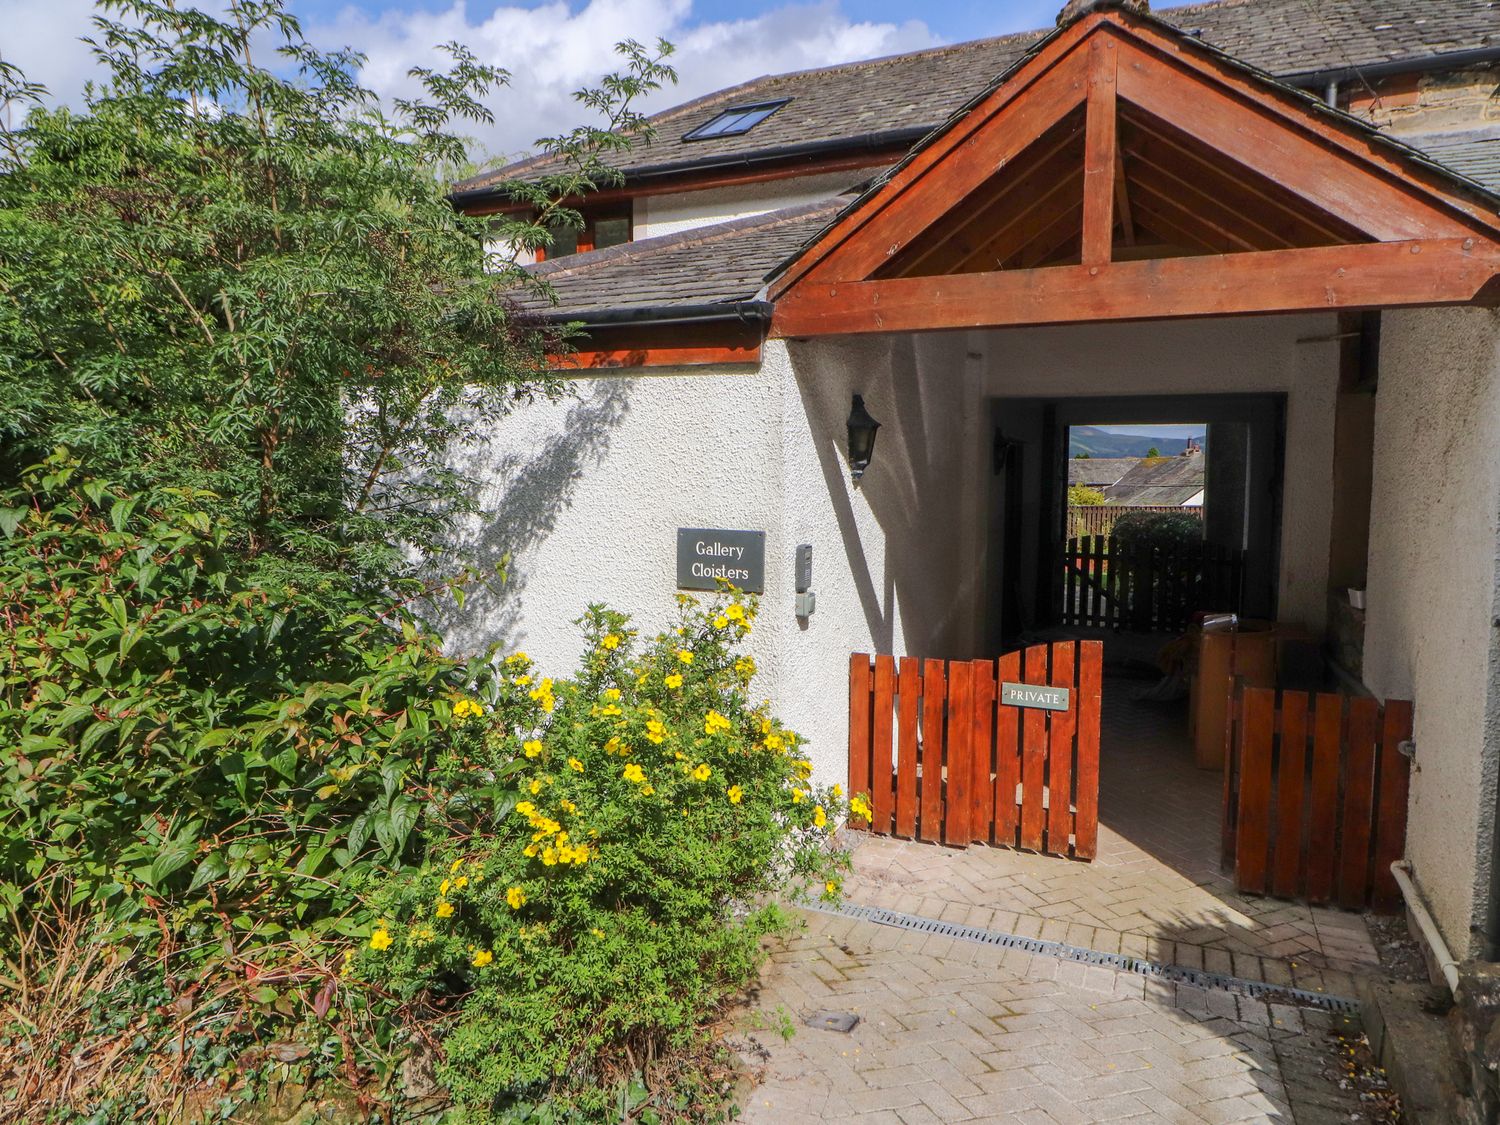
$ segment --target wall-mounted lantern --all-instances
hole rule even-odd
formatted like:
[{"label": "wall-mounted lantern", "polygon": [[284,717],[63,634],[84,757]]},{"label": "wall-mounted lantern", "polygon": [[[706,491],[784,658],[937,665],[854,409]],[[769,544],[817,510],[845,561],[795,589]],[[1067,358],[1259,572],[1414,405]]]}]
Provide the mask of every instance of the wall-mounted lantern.
[{"label": "wall-mounted lantern", "polygon": [[871,462],[877,431],[881,425],[868,413],[861,395],[855,394],[847,423],[848,443],[848,456],[853,480],[859,480]]}]

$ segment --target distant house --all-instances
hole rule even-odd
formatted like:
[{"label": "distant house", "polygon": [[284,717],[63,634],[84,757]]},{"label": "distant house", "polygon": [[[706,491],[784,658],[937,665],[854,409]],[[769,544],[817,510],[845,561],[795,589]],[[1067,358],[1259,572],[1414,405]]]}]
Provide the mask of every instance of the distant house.
[{"label": "distant house", "polygon": [[1202,506],[1205,487],[1205,459],[1201,449],[1181,456],[1140,459],[1110,487],[1104,489],[1107,503],[1111,506],[1152,507]]},{"label": "distant house", "polygon": [[1069,486],[1079,485],[1105,491],[1115,485],[1141,462],[1139,458],[1081,458],[1068,461]]}]

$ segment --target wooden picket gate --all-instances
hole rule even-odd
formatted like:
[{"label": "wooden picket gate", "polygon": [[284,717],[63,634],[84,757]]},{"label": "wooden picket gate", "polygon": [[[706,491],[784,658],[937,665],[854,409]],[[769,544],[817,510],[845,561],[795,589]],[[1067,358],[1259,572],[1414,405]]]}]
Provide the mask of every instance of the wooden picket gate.
[{"label": "wooden picket gate", "polygon": [[1333,694],[1241,687],[1232,705],[1224,784],[1223,859],[1233,866],[1237,888],[1246,892],[1386,912],[1398,910],[1402,899],[1389,865],[1403,856],[1410,764],[1401,747],[1412,737],[1412,703]]},{"label": "wooden picket gate", "polygon": [[[961,846],[979,842],[1092,860],[1097,850],[1102,641],[1066,642],[1034,646],[992,660],[948,661],[856,653],[850,659],[850,793],[870,792],[874,832]],[[999,702],[1004,682],[1065,687],[1072,693],[1066,712],[1017,707]]]}]

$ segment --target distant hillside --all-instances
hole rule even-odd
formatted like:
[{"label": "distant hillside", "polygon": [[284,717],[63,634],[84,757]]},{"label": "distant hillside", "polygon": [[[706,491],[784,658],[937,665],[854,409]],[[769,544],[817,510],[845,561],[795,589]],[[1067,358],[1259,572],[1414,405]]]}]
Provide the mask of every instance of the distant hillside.
[{"label": "distant hillside", "polygon": [[1097,458],[1144,457],[1153,446],[1163,456],[1174,456],[1183,452],[1187,445],[1187,438],[1170,438],[1112,434],[1091,426],[1076,426],[1070,428],[1070,458],[1084,453]]}]

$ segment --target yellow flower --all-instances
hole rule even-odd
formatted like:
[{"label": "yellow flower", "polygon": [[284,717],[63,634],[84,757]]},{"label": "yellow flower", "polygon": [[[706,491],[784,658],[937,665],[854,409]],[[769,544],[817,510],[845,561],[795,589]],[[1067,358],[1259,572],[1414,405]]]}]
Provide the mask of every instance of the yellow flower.
[{"label": "yellow flower", "polygon": [[856,796],[851,798],[849,804],[851,813],[867,821],[872,819],[873,811],[870,805],[863,796]]},{"label": "yellow flower", "polygon": [[342,965],[339,972],[340,977],[347,978],[351,971],[355,953],[352,948],[346,948],[344,952]]},{"label": "yellow flower", "polygon": [[547,866],[554,866],[558,860],[558,852],[555,847],[549,846],[542,851],[542,862]]},{"label": "yellow flower", "polygon": [[694,661],[694,654],[690,650],[680,649],[676,653],[676,657],[679,662],[685,665],[691,665]]},{"label": "yellow flower", "polygon": [[653,719],[648,721],[647,726],[647,732],[646,736],[648,740],[656,744],[663,742],[667,736],[665,725],[659,720]]},{"label": "yellow flower", "polygon": [[533,759],[539,756],[543,751],[543,745],[541,740],[531,739],[523,742],[523,751],[526,757]]},{"label": "yellow flower", "polygon": [[796,761],[795,766],[800,776],[804,781],[812,774],[812,763],[808,760]]},{"label": "yellow flower", "polygon": [[463,890],[468,884],[469,880],[467,876],[459,876],[454,883],[454,890]]},{"label": "yellow flower", "polygon": [[825,882],[825,891],[827,895],[832,896],[838,893],[839,887],[838,881],[833,880],[829,880]]},{"label": "yellow flower", "polygon": [[841,797],[843,792],[842,787],[840,784],[835,783],[830,790],[832,797],[836,799]]},{"label": "yellow flower", "polygon": [[752,657],[745,656],[737,659],[734,664],[733,669],[737,676],[744,680],[749,680],[755,674],[756,666]]},{"label": "yellow flower", "polygon": [[530,662],[526,653],[519,651],[508,656],[505,661],[506,665],[513,666],[527,664]]},{"label": "yellow flower", "polygon": [[580,773],[584,772],[584,766],[582,762],[575,757],[570,757],[567,762],[568,767],[574,771]]},{"label": "yellow flower", "polygon": [[596,927],[591,930],[591,934],[596,938],[603,938],[605,935],[602,929]]},{"label": "yellow flower", "polygon": [[622,639],[620,635],[615,633],[608,633],[601,640],[601,647],[607,650],[613,650],[619,647]]},{"label": "yellow flower", "polygon": [[532,683],[533,677],[527,673],[514,678],[514,683],[518,686],[525,687]]},{"label": "yellow flower", "polygon": [[475,953],[471,962],[474,967],[479,968],[485,967],[493,961],[493,954],[487,950],[482,950]]},{"label": "yellow flower", "polygon": [[705,763],[697,766],[692,772],[692,777],[700,782],[708,780],[712,772],[710,767]]},{"label": "yellow flower", "polygon": [[630,763],[625,766],[622,776],[625,780],[639,784],[644,783],[646,779],[642,768],[637,763]]},{"label": "yellow flower", "polygon": [[667,688],[675,690],[680,688],[683,682],[683,676],[678,673],[673,673],[664,677],[663,683]]},{"label": "yellow flower", "polygon": [[423,925],[412,930],[409,939],[413,944],[422,944],[431,941],[435,938],[435,931],[429,926]]},{"label": "yellow flower", "polygon": [[728,799],[731,804],[739,804],[743,796],[743,791],[741,786],[737,784],[730,787],[727,792]]},{"label": "yellow flower", "polygon": [[542,787],[542,781],[539,779],[532,779],[528,786],[529,792],[533,795],[538,795]]},{"label": "yellow flower", "polygon": [[622,692],[617,688],[609,688],[603,694],[606,699],[612,701],[620,701]]},{"label": "yellow flower", "polygon": [[726,717],[715,710],[710,709],[705,719],[704,730],[706,734],[712,735],[721,731],[726,731],[732,729],[732,722]]},{"label": "yellow flower", "polygon": [[382,951],[388,948],[392,943],[392,939],[388,931],[383,928],[378,928],[373,932],[369,941],[370,948],[376,951]]},{"label": "yellow flower", "polygon": [[726,607],[724,611],[724,616],[734,621],[739,621],[744,620],[745,616],[744,607],[736,603]]},{"label": "yellow flower", "polygon": [[783,739],[778,735],[773,733],[766,735],[764,743],[767,749],[775,751],[783,748]]},{"label": "yellow flower", "polygon": [[793,788],[792,793],[793,804],[800,804],[805,798],[805,794],[803,790],[799,788]]},{"label": "yellow flower", "polygon": [[450,880],[445,878],[440,885],[439,891],[441,895],[447,895],[451,886]]},{"label": "yellow flower", "polygon": [[536,814],[536,808],[530,801],[521,801],[516,804],[515,811],[529,818]]},{"label": "yellow flower", "polygon": [[827,825],[827,816],[823,807],[819,805],[814,808],[814,826],[821,829]]},{"label": "yellow flower", "polygon": [[484,707],[478,702],[467,697],[458,701],[453,708],[453,713],[456,718],[462,719],[484,715]]},{"label": "yellow flower", "polygon": [[713,626],[717,629],[723,629],[728,627],[730,623],[729,618],[723,615],[717,615],[712,622]]},{"label": "yellow flower", "polygon": [[529,858],[534,858],[539,852],[539,846],[533,842],[523,849],[523,854]]},{"label": "yellow flower", "polygon": [[450,865],[450,874],[456,873],[463,864],[464,860],[461,856]]},{"label": "yellow flower", "polygon": [[640,792],[642,796],[649,797],[655,793],[654,787],[649,784],[646,784],[641,787]]},{"label": "yellow flower", "polygon": [[578,810],[575,803],[567,799],[563,799],[560,803],[560,807],[571,815],[576,815]]},{"label": "yellow flower", "polygon": [[436,906],[435,913],[438,918],[443,919],[450,917],[455,912],[452,903],[445,900],[440,900]]},{"label": "yellow flower", "polygon": [[527,902],[527,897],[523,888],[519,886],[513,886],[508,889],[506,897],[508,905],[514,910],[518,910]]}]

